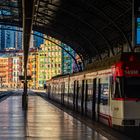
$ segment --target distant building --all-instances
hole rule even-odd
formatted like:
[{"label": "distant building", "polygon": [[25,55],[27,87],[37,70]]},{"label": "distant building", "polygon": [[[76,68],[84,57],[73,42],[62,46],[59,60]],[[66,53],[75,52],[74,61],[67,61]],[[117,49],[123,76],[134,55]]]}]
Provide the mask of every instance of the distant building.
[{"label": "distant building", "polygon": [[[19,78],[19,76],[23,75],[23,53],[24,52],[20,51],[15,55],[19,58],[18,61],[18,80]],[[22,81],[19,80],[18,86],[18,88],[23,88],[23,84]]]},{"label": "distant building", "polygon": [[28,84],[29,88],[33,88],[34,89],[38,88],[38,81],[37,83],[38,77],[37,79],[38,75],[38,53],[36,49],[32,50],[31,49],[29,53],[28,68],[28,75],[31,76],[31,80],[28,81]]},{"label": "distant building", "polygon": [[13,80],[13,58],[9,56],[8,59],[8,84],[9,86],[7,87],[12,88]]},{"label": "distant building", "polygon": [[14,27],[8,26],[6,27],[11,30],[6,30],[5,29],[6,26],[2,25],[0,25],[0,50],[4,50],[10,48],[21,49],[22,47],[22,32],[14,31],[18,29],[18,27]]},{"label": "distant building", "polygon": [[3,30],[4,26],[2,25],[0,25],[0,50],[4,50],[5,48],[5,38],[6,38],[5,34],[5,30]]},{"label": "distant building", "polygon": [[[43,34],[39,32],[34,31],[34,34],[37,34],[33,36],[33,46],[36,48],[40,47],[40,45],[44,43]],[[36,37],[36,35],[37,35],[37,36]],[[40,37],[39,38],[39,36],[40,36]]]},{"label": "distant building", "polygon": [[[48,36],[45,36],[49,39],[48,40],[44,40],[44,44],[41,44],[40,47],[34,48],[33,42],[32,40],[31,46],[29,49],[28,63],[27,66],[27,75],[32,77],[30,81],[28,81],[28,87],[31,88],[35,89],[42,88],[46,85],[46,81],[50,79],[54,76],[62,74],[71,73],[74,71],[74,67],[76,70],[75,64],[73,58],[66,52],[69,52],[74,58],[75,56],[75,52],[68,46],[60,41]],[[24,75],[23,62],[23,50],[18,50],[17,52],[16,48],[10,47],[9,48],[5,48],[6,52],[2,52],[8,55],[1,54],[0,59],[0,86],[7,86],[11,88],[23,88],[23,81],[20,81],[19,76],[23,76]],[[80,61],[79,57],[76,57],[77,61]],[[10,52],[8,51],[10,51],[14,52],[12,56]],[[32,39],[33,41],[33,35],[32,37],[31,41]],[[62,46],[63,50],[60,46]],[[11,38],[10,35],[9,38]],[[17,36],[17,31],[16,34]]]},{"label": "distant building", "polygon": [[12,87],[14,88],[18,88],[19,87],[18,83],[19,85],[19,57],[18,56],[14,56],[13,59],[13,83]]},{"label": "distant building", "polygon": [[22,32],[16,32],[16,36],[15,41],[16,39],[15,48],[19,50],[22,49]]},{"label": "distant building", "polygon": [[77,54],[75,54],[75,58],[77,62],[77,64],[75,63],[73,63],[73,72],[76,72],[84,70],[83,69],[83,64],[79,55]]},{"label": "distant building", "polygon": [[0,58],[0,88],[3,88],[8,87],[9,83],[8,82],[8,65],[9,67],[8,63],[8,59],[7,55],[2,55]]},{"label": "distant building", "polygon": [[[48,80],[52,78],[52,77],[57,75],[62,74],[62,50],[59,46],[57,46],[61,44],[61,42],[60,41],[50,37],[48,37],[49,39],[53,41],[53,42],[51,42],[47,40],[45,41],[44,45],[46,48],[46,54],[47,52],[46,59],[46,71],[47,75],[46,76],[46,80]],[[56,44],[52,43],[55,42]],[[57,43],[58,45],[56,45]]]},{"label": "distant building", "polygon": [[14,31],[6,30],[5,33],[5,49],[8,48],[15,48],[16,46],[16,32]]},{"label": "distant building", "polygon": [[47,72],[46,71],[47,63],[46,59],[47,61],[46,57],[47,55],[46,50],[46,46],[45,48],[44,44],[42,44],[39,49],[38,52],[38,84],[39,88],[43,88],[43,87],[46,83]]},{"label": "distant building", "polygon": [[[62,51],[60,47],[57,46],[60,45],[61,42],[57,40],[50,37],[48,37],[49,39],[54,41],[56,44],[53,43],[47,40],[45,40],[44,44],[41,45],[38,51],[38,84],[39,88],[43,88],[46,84],[46,80],[48,80],[52,78],[54,76],[58,75],[62,73],[61,66],[62,68],[61,64],[62,60]],[[56,45],[57,44],[59,45]]]},{"label": "distant building", "polygon": [[[14,27],[10,26],[0,25],[0,50],[4,50],[10,48],[15,48],[17,50],[23,49],[22,44],[22,32],[18,31],[15,31],[20,29],[18,27]],[[40,45],[44,43],[43,34],[38,32],[34,31],[35,32],[33,33],[37,35],[32,35],[31,37],[31,41],[30,46],[32,48],[36,48],[40,46]],[[6,27],[9,30],[5,30]]]},{"label": "distant building", "polygon": [[74,57],[75,57],[75,53],[72,48],[71,48],[67,45],[63,43],[61,43],[62,48],[65,48],[63,49],[62,50],[62,72],[63,74],[72,73],[73,71],[73,65],[74,61],[72,57],[65,51],[67,51]]}]

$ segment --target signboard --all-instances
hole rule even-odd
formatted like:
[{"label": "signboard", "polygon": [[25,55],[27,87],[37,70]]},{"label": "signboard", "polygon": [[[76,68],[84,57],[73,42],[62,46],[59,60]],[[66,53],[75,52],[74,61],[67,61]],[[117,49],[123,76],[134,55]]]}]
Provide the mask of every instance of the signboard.
[{"label": "signboard", "polygon": [[134,8],[133,6],[134,10],[134,15],[135,29],[135,42],[136,46],[139,46],[140,44],[140,0],[134,0]]},{"label": "signboard", "polygon": [[[24,76],[19,76],[19,80],[24,81],[24,79],[25,81]],[[32,76],[27,76],[27,80],[32,80],[31,77]]]},{"label": "signboard", "polygon": [[138,18],[136,18],[136,45],[140,45],[140,17]]}]

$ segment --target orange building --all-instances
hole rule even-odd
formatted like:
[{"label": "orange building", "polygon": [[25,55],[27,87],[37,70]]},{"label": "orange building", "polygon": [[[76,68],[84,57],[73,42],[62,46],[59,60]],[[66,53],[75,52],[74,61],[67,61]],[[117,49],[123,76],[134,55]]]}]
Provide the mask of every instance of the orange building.
[{"label": "orange building", "polygon": [[31,80],[28,81],[28,87],[31,88],[35,89],[38,88],[38,81],[37,83],[38,78],[37,80],[38,74],[38,66],[37,68],[38,62],[38,53],[36,49],[32,49],[31,51],[30,49],[28,60],[28,75],[31,76]]},{"label": "orange building", "polygon": [[11,88],[12,88],[13,78],[13,59],[14,58],[10,57],[8,59],[8,85],[9,83],[8,87]]},{"label": "orange building", "polygon": [[6,55],[2,55],[4,56],[0,57],[0,88],[4,88],[8,87],[9,83],[8,84],[8,80],[9,82],[8,77],[9,79],[8,72],[9,67],[8,69],[9,63],[8,65],[9,60],[8,62],[8,57]]}]

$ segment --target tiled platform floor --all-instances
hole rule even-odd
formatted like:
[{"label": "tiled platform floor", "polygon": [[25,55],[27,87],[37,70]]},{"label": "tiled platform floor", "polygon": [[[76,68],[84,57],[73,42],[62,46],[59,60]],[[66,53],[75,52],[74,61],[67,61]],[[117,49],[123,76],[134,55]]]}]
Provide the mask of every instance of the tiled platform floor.
[{"label": "tiled platform floor", "polygon": [[29,96],[29,98],[28,111],[26,112],[22,110],[21,96],[10,96],[10,97],[0,103],[0,140],[53,140],[108,140],[105,137],[93,130],[71,116],[57,108],[53,105],[47,102],[41,98],[37,96]]}]

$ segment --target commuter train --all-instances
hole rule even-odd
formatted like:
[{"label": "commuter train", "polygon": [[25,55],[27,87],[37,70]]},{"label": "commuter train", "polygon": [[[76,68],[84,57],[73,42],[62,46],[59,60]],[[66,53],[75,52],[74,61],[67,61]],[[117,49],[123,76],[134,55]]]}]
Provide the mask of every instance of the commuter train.
[{"label": "commuter train", "polygon": [[98,63],[97,65],[92,65],[95,67],[90,70],[88,70],[81,72],[71,74],[55,76],[50,80],[47,81],[47,97],[50,99],[60,103],[63,105],[68,107],[82,114],[90,117],[95,120],[103,123],[111,127],[122,129],[127,127],[132,128],[139,128],[140,124],[140,53],[136,52],[134,53],[123,53],[109,60],[102,62]]}]

